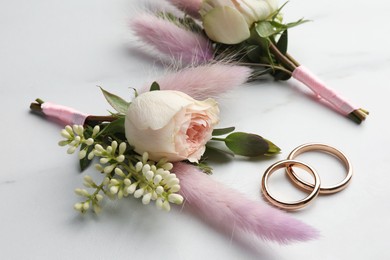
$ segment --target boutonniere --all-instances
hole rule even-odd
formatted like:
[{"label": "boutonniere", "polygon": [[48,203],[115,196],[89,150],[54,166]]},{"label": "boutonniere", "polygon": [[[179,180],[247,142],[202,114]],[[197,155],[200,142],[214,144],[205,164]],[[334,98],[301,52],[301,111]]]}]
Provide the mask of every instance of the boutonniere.
[{"label": "boutonniere", "polygon": [[131,28],[140,39],[148,45],[169,56],[185,64],[198,64],[219,62],[232,63],[252,68],[253,72],[247,79],[247,81],[257,80],[267,74],[271,75],[275,80],[286,80],[293,78],[301,82],[312,90],[318,98],[325,100],[329,106],[357,123],[361,123],[368,115],[367,111],[349,102],[330,88],[307,68],[296,61],[288,52],[288,30],[307,21],[302,19],[295,22],[287,23],[283,22],[283,17],[281,11],[284,5],[279,8],[277,0],[167,0],[184,13],[161,11],[137,15],[131,22]]},{"label": "boutonniere", "polygon": [[[101,88],[105,98],[114,110],[108,115],[101,116],[89,115],[67,107],[38,99],[30,106],[32,110],[56,121],[65,126],[61,131],[62,139],[58,145],[67,147],[67,153],[72,154],[77,152],[82,171],[93,163],[99,175],[104,175],[99,183],[91,176],[84,176],[84,188],[77,188],[74,192],[82,198],[73,206],[77,211],[84,213],[91,210],[98,214],[107,199],[118,199],[133,197],[141,200],[144,205],[154,204],[160,209],[167,211],[171,210],[172,206],[184,204],[192,209],[204,219],[215,225],[231,231],[234,229],[252,233],[264,239],[277,241],[281,243],[297,240],[303,241],[316,237],[317,233],[313,228],[295,219],[286,213],[270,206],[261,200],[255,201],[248,199],[238,191],[228,188],[209,177],[207,173],[212,172],[204,152],[209,149],[233,155],[260,158],[277,154],[281,150],[270,141],[256,134],[235,131],[235,127],[217,128],[219,120],[219,108],[217,102],[211,98],[197,100],[181,91],[187,88],[182,86],[183,80],[172,80],[188,76],[198,71],[187,70],[168,75],[151,84],[149,90],[139,94],[135,93],[134,97],[130,102]],[[171,82],[171,90],[162,90],[159,82]],[[211,87],[206,84],[203,89]]]}]

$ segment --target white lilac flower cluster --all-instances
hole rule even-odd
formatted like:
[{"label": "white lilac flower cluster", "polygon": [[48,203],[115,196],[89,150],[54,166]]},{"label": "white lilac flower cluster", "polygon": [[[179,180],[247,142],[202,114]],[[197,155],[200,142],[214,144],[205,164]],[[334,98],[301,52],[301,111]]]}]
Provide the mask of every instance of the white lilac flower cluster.
[{"label": "white lilac flower cluster", "polygon": [[99,138],[94,138],[99,136],[100,129],[97,125],[93,129],[90,138],[85,138],[85,129],[81,126],[76,125],[72,127],[68,126],[60,133],[67,140],[59,141],[61,146],[69,145],[68,153],[74,153],[77,148],[81,145],[81,150],[78,158],[83,159],[87,156],[88,160],[92,160],[95,156],[99,158],[99,163],[95,164],[95,168],[104,175],[103,181],[99,184],[95,183],[90,176],[84,176],[84,186],[95,190],[91,193],[85,189],[76,188],[75,193],[86,199],[73,205],[76,210],[83,213],[90,209],[97,213],[101,212],[101,202],[105,196],[111,199],[120,199],[132,195],[136,198],[141,198],[143,204],[148,205],[151,201],[155,201],[157,208],[169,211],[171,207],[169,203],[178,204],[183,204],[183,197],[176,193],[180,191],[180,182],[176,175],[170,172],[173,168],[173,164],[164,159],[157,162],[151,161],[147,152],[140,156],[133,153],[126,153],[128,145],[124,142],[111,141],[110,145],[100,142]]}]

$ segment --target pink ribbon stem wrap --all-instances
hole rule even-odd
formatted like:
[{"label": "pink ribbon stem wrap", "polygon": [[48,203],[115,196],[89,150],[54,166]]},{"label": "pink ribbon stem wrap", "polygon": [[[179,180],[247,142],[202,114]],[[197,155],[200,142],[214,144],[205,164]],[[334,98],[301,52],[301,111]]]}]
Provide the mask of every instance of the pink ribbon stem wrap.
[{"label": "pink ribbon stem wrap", "polygon": [[74,109],[64,106],[49,102],[46,102],[41,105],[42,111],[45,115],[54,119],[58,120],[65,125],[84,125],[86,119],[88,115],[80,112]]},{"label": "pink ribbon stem wrap", "polygon": [[322,81],[305,67],[303,66],[299,66],[292,72],[292,77],[301,82],[307,86],[315,93],[320,97],[326,100],[332,104],[337,111],[344,115],[348,115],[359,108],[352,105],[332,90],[327,87],[323,81]]}]

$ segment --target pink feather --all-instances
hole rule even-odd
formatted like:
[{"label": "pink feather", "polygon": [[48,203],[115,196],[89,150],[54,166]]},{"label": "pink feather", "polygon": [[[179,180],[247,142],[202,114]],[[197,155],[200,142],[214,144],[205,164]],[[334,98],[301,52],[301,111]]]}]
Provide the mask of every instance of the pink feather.
[{"label": "pink feather", "polygon": [[[212,97],[215,98],[226,92],[239,86],[247,81],[251,74],[251,69],[247,67],[241,66],[222,64],[213,64],[211,65],[204,65],[196,67],[188,67],[177,72],[165,75],[159,79],[156,80],[162,90],[177,90],[185,93],[196,99],[200,100]],[[141,92],[149,91],[150,84],[140,91]]]},{"label": "pink feather", "polygon": [[169,2],[173,5],[177,7],[177,8],[194,17],[197,18],[199,17],[199,11],[201,6],[202,0],[166,0]]},{"label": "pink feather", "polygon": [[171,22],[161,18],[159,18],[152,14],[142,14],[133,19],[130,25],[135,34],[144,42],[152,46],[159,51],[164,54],[179,60],[187,64],[198,64],[210,61],[213,59],[213,50],[208,39],[201,34],[190,31],[180,27]]},{"label": "pink feather", "polygon": [[265,240],[270,240],[285,244],[294,241],[304,241],[313,239],[318,237],[318,231],[302,222],[293,218],[285,212],[272,207],[264,202],[260,201],[258,202],[247,199],[244,195],[215,181],[192,165],[184,163],[175,163],[174,171],[180,180],[181,191],[180,192],[185,199],[185,205],[189,205],[193,211],[198,213],[201,217],[215,225],[220,227],[229,232],[233,232],[235,228],[246,232],[250,232]]}]

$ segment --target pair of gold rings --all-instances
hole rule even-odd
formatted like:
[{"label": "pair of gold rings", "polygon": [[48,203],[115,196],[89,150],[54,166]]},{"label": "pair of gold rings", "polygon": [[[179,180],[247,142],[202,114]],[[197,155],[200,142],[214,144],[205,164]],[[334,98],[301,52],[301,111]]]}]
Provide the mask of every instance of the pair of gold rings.
[{"label": "pair of gold rings", "polygon": [[[262,191],[265,198],[272,204],[280,208],[287,210],[295,210],[303,208],[315,199],[320,194],[332,194],[340,191],[346,188],[352,177],[352,166],[348,158],[340,151],[333,147],[320,143],[308,143],[300,146],[294,149],[289,155],[287,159],[277,162],[269,167],[265,172],[262,179]],[[346,177],[338,184],[330,186],[321,186],[320,178],[317,172],[310,166],[300,161],[294,160],[295,157],[305,152],[316,150],[324,152],[334,156],[340,160],[345,166],[347,173]],[[268,182],[269,177],[271,176],[273,172],[284,167],[288,177],[295,185],[304,190],[311,192],[306,198],[297,201],[287,202],[276,199],[269,191]],[[307,182],[299,177],[294,171],[294,167],[300,168],[311,174],[314,178],[314,184]]]}]

